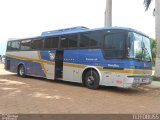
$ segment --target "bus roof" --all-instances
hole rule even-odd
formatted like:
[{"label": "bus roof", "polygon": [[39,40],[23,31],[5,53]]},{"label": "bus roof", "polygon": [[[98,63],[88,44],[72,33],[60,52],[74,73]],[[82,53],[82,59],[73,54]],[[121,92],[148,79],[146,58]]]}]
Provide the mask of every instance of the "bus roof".
[{"label": "bus roof", "polygon": [[80,32],[86,30],[88,30],[88,28],[81,26],[77,26],[79,27],[75,27],[62,29],[55,30],[42,32],[41,36],[49,36],[58,35],[65,34],[73,32]]},{"label": "bus roof", "polygon": [[47,36],[62,35],[76,33],[86,32],[100,30],[123,30],[130,31],[142,34],[143,35],[149,37],[147,35],[137,30],[131,28],[123,27],[105,27],[99,28],[89,29],[85,27],[81,26],[79,26],[77,27],[69,28],[56,30],[50,31],[48,31],[42,32],[41,36],[46,37]]},{"label": "bus roof", "polygon": [[[147,37],[149,36],[141,32],[131,28],[123,27],[106,27],[98,28],[90,29],[86,27],[80,26],[77,27],[74,27],[62,29],[55,30],[42,32],[41,35],[41,36],[32,37],[32,38],[36,38],[43,37],[41,38],[46,37],[52,36],[63,35],[70,34],[79,33],[92,31],[101,30],[122,30],[134,32],[141,34]],[[10,39],[7,41],[19,40],[21,39]],[[30,38],[22,38],[25,39],[32,39]]]}]

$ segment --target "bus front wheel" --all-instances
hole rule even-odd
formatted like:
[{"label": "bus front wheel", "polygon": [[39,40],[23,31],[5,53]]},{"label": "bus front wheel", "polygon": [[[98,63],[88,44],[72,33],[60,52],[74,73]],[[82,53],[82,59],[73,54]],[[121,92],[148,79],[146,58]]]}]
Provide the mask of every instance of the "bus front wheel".
[{"label": "bus front wheel", "polygon": [[20,65],[18,68],[18,75],[22,77],[25,77],[25,69],[24,65]]},{"label": "bus front wheel", "polygon": [[94,70],[91,70],[86,73],[84,78],[86,87],[88,87],[90,89],[97,89],[99,86],[99,77],[98,73]]}]

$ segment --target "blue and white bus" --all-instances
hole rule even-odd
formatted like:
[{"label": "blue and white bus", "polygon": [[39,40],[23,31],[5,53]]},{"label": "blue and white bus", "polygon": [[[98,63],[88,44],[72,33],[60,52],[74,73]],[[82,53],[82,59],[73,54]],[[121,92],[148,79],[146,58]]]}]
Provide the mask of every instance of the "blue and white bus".
[{"label": "blue and white bus", "polygon": [[30,38],[10,40],[8,41],[6,54],[5,65],[5,69],[12,72],[17,73],[20,77],[30,76],[41,77],[53,80],[61,80],[74,82],[81,83],[87,87],[91,89],[97,89],[100,85],[107,86],[114,86],[126,88],[150,84],[152,80],[151,73],[152,75],[152,58],[150,45],[150,41],[148,36],[140,32],[130,28],[114,27],[107,27],[95,29],[89,29],[85,27],[75,27],[71,28],[57,30],[42,32],[41,36]]}]

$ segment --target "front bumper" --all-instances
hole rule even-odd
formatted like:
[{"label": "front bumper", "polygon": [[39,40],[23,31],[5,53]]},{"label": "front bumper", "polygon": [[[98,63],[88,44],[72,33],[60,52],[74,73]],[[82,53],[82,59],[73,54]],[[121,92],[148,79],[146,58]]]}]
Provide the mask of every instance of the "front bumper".
[{"label": "front bumper", "polygon": [[152,80],[152,76],[126,76],[128,77],[128,81],[130,82],[127,82],[130,87],[136,87],[144,85],[148,85],[151,84]]}]

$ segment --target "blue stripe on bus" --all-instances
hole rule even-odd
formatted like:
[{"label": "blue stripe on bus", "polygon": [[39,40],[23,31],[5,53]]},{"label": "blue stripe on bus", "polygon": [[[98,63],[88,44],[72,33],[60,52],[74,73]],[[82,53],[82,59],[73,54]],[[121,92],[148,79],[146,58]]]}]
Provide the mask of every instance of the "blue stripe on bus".
[{"label": "blue stripe on bus", "polygon": [[[77,49],[73,50],[64,50],[64,56],[63,61],[66,63],[80,64],[85,65],[100,66],[105,68],[120,69],[146,69],[151,70],[152,68],[152,67],[151,63],[144,62],[135,60],[131,60],[113,59],[104,59],[102,52],[100,49]],[[32,75],[40,76],[45,77],[45,74],[40,63],[31,61],[16,59],[17,58],[6,57],[6,60],[10,60],[11,62],[11,71],[13,72],[17,72],[17,67],[19,63],[23,63],[25,66],[27,74]],[[52,50],[48,51],[41,51],[40,54],[41,59],[54,62],[56,60],[54,59],[50,59],[50,53],[52,53],[55,55],[56,50]]]},{"label": "blue stripe on bus", "polygon": [[102,51],[99,49],[82,49],[84,50],[80,49],[82,50],[64,50],[64,62],[72,63],[81,64],[87,65],[100,66],[108,68],[124,68],[133,69],[131,68],[136,69],[152,69],[152,66],[150,62],[146,62],[134,60],[130,60],[116,59],[104,59],[103,54],[102,56]]}]

